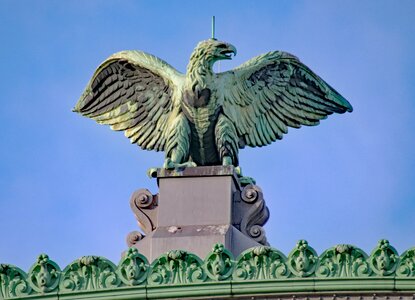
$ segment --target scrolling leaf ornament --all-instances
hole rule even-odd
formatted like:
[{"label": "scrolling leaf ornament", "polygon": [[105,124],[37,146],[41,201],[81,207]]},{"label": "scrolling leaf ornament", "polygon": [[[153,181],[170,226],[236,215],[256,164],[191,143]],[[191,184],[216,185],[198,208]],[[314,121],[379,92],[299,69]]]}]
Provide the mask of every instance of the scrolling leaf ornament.
[{"label": "scrolling leaf ornament", "polygon": [[36,291],[40,293],[44,293],[54,291],[58,286],[60,278],[61,271],[58,265],[54,262],[50,260],[48,255],[42,254],[37,258],[37,262],[33,265],[29,271],[28,281],[31,287]]},{"label": "scrolling leaf ornament", "polygon": [[110,261],[104,258],[97,256],[84,256],[70,264],[64,269],[60,286],[60,290],[64,292],[67,291],[96,290],[119,287],[120,281],[116,273],[116,266]]},{"label": "scrolling leaf ornament", "polygon": [[152,263],[147,281],[149,285],[177,284],[198,283],[204,282],[207,277],[203,267],[203,261],[197,256],[182,250],[173,250],[164,254],[158,258]]},{"label": "scrolling leaf ornament", "polygon": [[315,272],[317,277],[334,277],[338,278],[361,277],[366,277],[371,274],[371,270],[367,261],[367,254],[360,249],[351,245],[344,244],[340,244],[325,251],[320,257],[318,265]]},{"label": "scrolling leaf ornament", "polygon": [[128,286],[133,286],[138,285],[142,283],[146,280],[149,270],[149,265],[147,259],[141,254],[140,254],[136,248],[129,248],[125,255],[121,260],[119,264],[117,269],[117,273],[119,277],[124,284]]},{"label": "scrolling leaf ornament", "polygon": [[27,280],[27,275],[19,268],[12,265],[6,264],[0,264],[0,297],[5,299],[10,298],[20,297],[30,295],[32,290]]},{"label": "scrolling leaf ornament", "polygon": [[288,266],[293,275],[300,277],[306,277],[310,276],[314,273],[318,259],[318,257],[315,250],[309,246],[307,241],[303,240],[299,240],[295,248],[291,252],[288,257]]},{"label": "scrolling leaf ornament", "polygon": [[207,256],[204,262],[204,269],[208,277],[213,280],[226,280],[232,275],[234,263],[232,254],[229,250],[225,249],[223,244],[215,244],[211,252]]},{"label": "scrolling leaf ornament", "polygon": [[391,246],[388,240],[383,239],[378,242],[378,245],[372,252],[369,259],[369,263],[373,271],[378,275],[383,276],[387,276],[394,275],[396,269],[399,261],[399,257],[397,252],[395,248]]},{"label": "scrolling leaf ornament", "polygon": [[415,277],[415,247],[410,249],[409,249],[402,254],[400,258],[400,262],[398,268],[397,266],[396,275],[399,277]]},{"label": "scrolling leaf ornament", "polygon": [[287,267],[286,258],[280,251],[267,246],[258,246],[245,251],[238,257],[233,276],[233,280],[264,280],[286,278],[291,274]]}]

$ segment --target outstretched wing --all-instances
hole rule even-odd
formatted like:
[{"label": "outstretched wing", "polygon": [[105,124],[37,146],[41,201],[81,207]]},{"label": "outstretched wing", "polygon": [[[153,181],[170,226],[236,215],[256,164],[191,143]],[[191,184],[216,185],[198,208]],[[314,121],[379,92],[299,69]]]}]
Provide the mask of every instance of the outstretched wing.
[{"label": "outstretched wing", "polygon": [[88,84],[84,92],[73,110],[85,116],[91,118],[102,124],[110,125],[111,129],[119,131],[123,130],[132,143],[136,143],[143,149],[161,151],[165,149],[168,120],[177,105],[174,99],[179,99],[175,94],[179,93],[185,77],[165,62],[158,58],[140,51],[122,51],[111,56],[100,65]]},{"label": "outstretched wing", "polygon": [[284,52],[274,51],[254,58],[233,70],[219,74],[219,79],[223,88],[223,107],[224,113],[235,125],[239,138],[239,144],[242,149],[246,145],[253,147],[266,145],[281,138],[288,132],[287,126],[297,128],[304,124],[310,126],[319,124],[319,120],[324,119],[334,112],[338,113],[351,112],[353,108],[348,101],[294,56]]}]

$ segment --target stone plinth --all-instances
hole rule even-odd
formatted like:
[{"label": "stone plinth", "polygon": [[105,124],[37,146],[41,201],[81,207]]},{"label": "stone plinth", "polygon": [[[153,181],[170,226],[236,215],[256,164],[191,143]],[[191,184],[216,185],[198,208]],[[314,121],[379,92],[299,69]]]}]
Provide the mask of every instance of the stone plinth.
[{"label": "stone plinth", "polygon": [[268,212],[259,187],[252,185],[241,187],[233,166],[213,166],[205,167],[186,168],[180,171],[161,169],[157,169],[157,179],[159,187],[159,194],[153,195],[147,190],[139,190],[134,193],[130,203],[141,228],[145,232],[145,237],[137,232],[132,232],[128,238],[129,246],[134,246],[151,261],[162,254],[173,249],[182,249],[203,257],[210,252],[214,243],[221,243],[236,256],[246,249],[266,243],[265,234],[262,227],[268,218]]}]

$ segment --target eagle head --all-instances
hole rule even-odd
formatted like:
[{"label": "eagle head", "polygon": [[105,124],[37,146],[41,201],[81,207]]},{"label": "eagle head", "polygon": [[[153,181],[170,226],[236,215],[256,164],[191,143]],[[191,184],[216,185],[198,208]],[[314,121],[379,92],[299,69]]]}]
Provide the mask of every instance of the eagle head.
[{"label": "eagle head", "polygon": [[212,67],[215,62],[219,60],[227,60],[232,59],[232,54],[236,55],[237,51],[235,47],[231,44],[213,39],[210,39],[199,42],[194,50],[191,56],[190,61],[196,62],[197,61],[207,64]]}]

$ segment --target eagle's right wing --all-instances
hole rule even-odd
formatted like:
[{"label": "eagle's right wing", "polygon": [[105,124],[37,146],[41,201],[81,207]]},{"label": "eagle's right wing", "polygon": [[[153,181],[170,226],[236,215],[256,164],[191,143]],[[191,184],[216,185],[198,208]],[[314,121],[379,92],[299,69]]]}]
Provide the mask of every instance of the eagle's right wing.
[{"label": "eagle's right wing", "polygon": [[142,149],[149,150],[164,151],[169,130],[169,118],[173,117],[174,112],[179,106],[181,87],[184,81],[184,76],[162,60],[152,55],[139,51],[122,51],[111,56],[100,65],[94,74],[73,110],[102,124],[110,125],[113,130],[123,130],[132,143],[138,144]]},{"label": "eagle's right wing", "polygon": [[290,127],[298,128],[302,125],[310,126],[319,124],[319,121],[334,113],[352,112],[351,104],[328,84],[292,55],[284,52],[274,51],[253,58],[235,69],[219,74],[220,84],[224,87],[221,91],[224,100],[223,105],[224,114],[234,123],[239,139],[240,148],[246,145],[253,147],[264,146],[283,137]]}]

